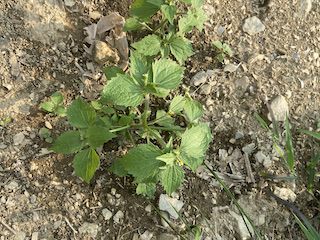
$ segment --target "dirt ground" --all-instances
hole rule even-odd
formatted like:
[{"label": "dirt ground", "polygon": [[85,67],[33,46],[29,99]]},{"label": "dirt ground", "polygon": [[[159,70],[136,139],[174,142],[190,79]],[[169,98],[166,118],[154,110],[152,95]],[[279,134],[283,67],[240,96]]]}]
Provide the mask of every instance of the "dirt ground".
[{"label": "dirt ground", "polygon": [[[186,70],[181,91],[188,87],[195,92],[195,98],[205,106],[205,114],[202,120],[210,125],[214,140],[207,153],[206,163],[221,175],[247,213],[266,239],[305,239],[289,210],[261,191],[262,186],[292,203],[309,218],[319,215],[319,204],[306,190],[307,177],[305,168],[311,158],[311,149],[319,150],[319,144],[306,136],[296,133],[300,129],[318,131],[320,96],[319,74],[320,64],[320,2],[316,0],[294,0],[290,1],[274,0],[207,0],[204,7],[209,20],[200,34],[196,29],[189,36],[197,53],[186,61]],[[89,185],[76,176],[72,168],[72,156],[61,155],[49,151],[50,144],[45,142],[40,135],[40,129],[46,127],[54,138],[71,127],[66,124],[66,118],[48,116],[38,105],[47,100],[53,92],[60,91],[65,99],[64,106],[68,106],[77,96],[92,97],[89,93],[95,90],[92,86],[102,87],[105,83],[99,74],[100,68],[83,49],[85,35],[83,28],[114,11],[127,18],[132,1],[90,0],[1,0],[0,6],[0,118],[4,123],[0,128],[0,239],[179,239],[172,230],[164,223],[142,196],[137,196],[129,178],[119,178],[105,170],[126,150],[125,142],[114,142],[100,151],[101,166]],[[200,167],[195,173],[188,171],[186,179],[174,196],[184,203],[180,212],[190,224],[196,224],[202,227],[201,239],[250,239],[249,234],[236,207],[220,186],[204,168]],[[267,117],[268,110],[262,98],[270,102],[281,95],[285,101],[275,107],[282,113],[288,107],[295,154],[296,168],[300,181],[274,181],[263,179],[258,172],[263,171],[273,174],[290,174],[288,168],[272,146],[272,142],[255,117],[255,111],[271,125]],[[219,63],[213,42],[217,40],[227,43],[234,53],[233,57],[227,57],[224,64]],[[255,16],[261,21],[260,29],[253,33],[246,29],[246,20]],[[208,72],[197,91],[195,75],[202,71]],[[160,194],[165,193],[160,186],[151,202],[158,206]],[[170,219],[183,234],[186,230],[181,221]],[[129,43],[139,40],[139,34],[128,33]],[[208,229],[198,207],[208,219],[214,231]],[[281,134],[285,136],[283,121],[278,121]],[[280,147],[285,150],[285,137],[282,138]],[[248,162],[252,170],[252,178],[248,173]],[[319,178],[315,179],[315,188],[319,188]],[[319,222],[313,222],[316,229],[320,231]],[[319,199],[319,192],[315,191],[315,197]],[[8,117],[12,122],[5,122]]]}]

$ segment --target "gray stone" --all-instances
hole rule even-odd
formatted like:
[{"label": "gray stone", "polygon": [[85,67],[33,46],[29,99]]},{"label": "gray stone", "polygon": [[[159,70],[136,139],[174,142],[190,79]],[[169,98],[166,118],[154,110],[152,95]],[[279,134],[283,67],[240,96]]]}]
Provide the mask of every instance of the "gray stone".
[{"label": "gray stone", "polygon": [[100,229],[98,225],[99,224],[85,222],[85,223],[82,224],[79,228],[79,230],[78,228],[80,234],[85,234],[86,236],[95,238],[97,234]]},{"label": "gray stone", "polygon": [[[169,214],[166,212],[162,211],[160,212],[165,219],[170,223],[171,222],[169,218]],[[168,228],[169,226],[169,225],[162,217],[161,219],[161,223],[164,228]]]},{"label": "gray stone", "polygon": [[[289,107],[287,102],[284,96],[280,95],[274,99],[271,103],[270,106],[272,110],[276,121],[285,121],[286,119],[286,113],[289,117]],[[267,116],[270,121],[272,121],[270,113]]]},{"label": "gray stone", "polygon": [[158,240],[176,240],[179,239],[175,236],[167,233],[163,233],[159,235]]},{"label": "gray stone", "polygon": [[246,225],[242,217],[238,214],[231,210],[229,210],[230,215],[235,219],[234,225],[235,223],[236,225],[236,231],[240,237],[239,239],[250,239],[250,234],[247,228],[247,225],[249,228],[251,233],[252,232],[253,234],[253,230],[250,224],[248,224]]},{"label": "gray stone", "polygon": [[242,149],[242,151],[245,153],[250,154],[254,151],[255,147],[255,143],[251,143],[247,145],[245,145]]},{"label": "gray stone", "polygon": [[231,73],[236,71],[238,67],[238,65],[232,64],[228,64],[224,67],[223,71],[224,69],[224,72],[230,72]]},{"label": "gray stone", "polygon": [[201,71],[197,73],[192,77],[192,84],[195,86],[200,86],[200,85],[205,83],[207,80],[208,75],[207,74],[205,71]]},{"label": "gray stone", "polygon": [[112,213],[109,209],[105,208],[106,209],[102,209],[102,214],[105,220],[107,220],[111,219],[112,215]]},{"label": "gray stone", "polygon": [[15,236],[15,240],[24,240],[26,237],[26,233],[21,231],[17,232]]},{"label": "gray stone", "polygon": [[235,139],[239,139],[244,137],[244,134],[240,132],[236,132]]},{"label": "gray stone", "polygon": [[62,222],[61,220],[57,220],[59,221],[55,221],[53,224],[53,229],[55,229],[55,230],[59,228]]},{"label": "gray stone", "polygon": [[2,150],[8,147],[7,146],[7,145],[3,143],[0,143],[0,150]]},{"label": "gray stone", "polygon": [[236,78],[234,83],[235,85],[235,89],[234,93],[236,97],[242,97],[247,90],[250,82],[248,77],[245,76],[241,78]]},{"label": "gray stone", "polygon": [[149,213],[152,211],[152,206],[151,205],[147,205],[145,208],[145,211]]},{"label": "gray stone", "polygon": [[217,32],[219,36],[223,34],[222,33],[224,32],[225,29],[223,28],[225,27],[219,26],[217,30]]},{"label": "gray stone", "polygon": [[124,216],[124,213],[120,210],[114,215],[113,219],[115,223],[119,224],[121,220]]},{"label": "gray stone", "polygon": [[24,134],[22,133],[17,133],[19,134],[15,134],[13,137],[13,141],[15,146],[16,146],[22,143],[25,138]]},{"label": "gray stone", "polygon": [[201,88],[200,90],[201,94],[208,95],[211,93],[212,87],[212,86],[208,84],[204,84]]},{"label": "gray stone", "polygon": [[39,234],[39,232],[33,232],[31,238],[31,240],[38,240]]},{"label": "gray stone", "polygon": [[30,198],[30,203],[32,203],[32,204],[36,202],[36,196],[34,195],[33,194]]},{"label": "gray stone", "polygon": [[249,35],[253,35],[265,30],[265,26],[264,25],[260,20],[260,19],[255,16],[254,16],[245,20],[244,26],[243,27],[243,31],[248,33]]},{"label": "gray stone", "polygon": [[9,189],[13,190],[18,188],[19,186],[19,185],[16,181],[12,180],[7,186]]},{"label": "gray stone", "polygon": [[258,152],[254,155],[257,162],[258,162],[264,165],[264,167],[268,168],[269,167],[272,165],[272,161],[271,161],[269,156],[267,156],[260,151]]},{"label": "gray stone", "polygon": [[77,3],[73,0],[64,0],[65,6],[70,7],[72,7]]},{"label": "gray stone", "polygon": [[[167,211],[173,219],[177,219],[178,217],[177,211],[179,212],[184,204],[183,202],[179,200],[174,198],[170,198],[167,194],[162,194],[160,195],[159,204],[159,209],[163,211]],[[174,209],[175,207],[176,211]]]}]

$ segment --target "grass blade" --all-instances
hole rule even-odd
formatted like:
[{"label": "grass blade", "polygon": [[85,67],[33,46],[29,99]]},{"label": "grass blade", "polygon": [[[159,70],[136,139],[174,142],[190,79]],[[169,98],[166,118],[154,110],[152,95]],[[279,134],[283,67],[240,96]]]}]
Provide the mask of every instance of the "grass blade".
[{"label": "grass blade", "polygon": [[286,138],[287,156],[287,163],[290,169],[290,170],[294,171],[294,156],[293,149],[292,140],[291,136],[289,122],[287,114],[286,117]]},{"label": "grass blade", "polygon": [[[233,195],[227,187],[223,182],[211,168],[210,169],[206,163],[203,164],[206,166],[206,167],[213,175],[218,181],[225,190],[227,193],[231,198],[239,210],[245,217],[248,221],[252,227],[255,233],[260,240],[264,240],[263,239],[256,227],[255,227],[253,223],[242,208]],[[249,229],[248,228],[249,233],[251,233]]]},{"label": "grass blade", "polygon": [[306,130],[298,130],[298,132],[306,133],[307,134],[317,139],[318,140],[320,140],[320,134],[318,133]]},{"label": "grass blade", "polygon": [[297,179],[297,177],[292,175],[274,175],[266,173],[262,171],[260,171],[260,175],[265,178],[277,180],[293,180]]},{"label": "grass blade", "polygon": [[258,120],[262,126],[263,127],[268,131],[266,132],[271,132],[271,131],[265,121],[255,112],[255,115]]},{"label": "grass blade", "polygon": [[311,162],[312,163],[309,163],[306,170],[308,174],[308,184],[307,188],[310,193],[312,193],[313,188],[314,184],[315,170],[315,166],[318,162],[320,158],[320,150],[315,157],[314,155],[313,158]]},{"label": "grass blade", "polygon": [[192,229],[192,226],[189,225],[181,215],[170,202],[171,207],[175,210],[175,211],[178,215],[180,220],[182,221],[190,233],[194,236],[196,236],[196,232],[195,234]]},{"label": "grass blade", "polygon": [[200,209],[201,208],[196,207],[196,208],[201,214],[203,218],[204,218],[207,225],[214,235],[214,232],[208,220]]},{"label": "grass blade", "polygon": [[303,224],[300,220],[293,212],[292,210],[291,212],[294,216],[296,221],[304,233],[308,240],[315,240],[315,239],[308,230]]}]

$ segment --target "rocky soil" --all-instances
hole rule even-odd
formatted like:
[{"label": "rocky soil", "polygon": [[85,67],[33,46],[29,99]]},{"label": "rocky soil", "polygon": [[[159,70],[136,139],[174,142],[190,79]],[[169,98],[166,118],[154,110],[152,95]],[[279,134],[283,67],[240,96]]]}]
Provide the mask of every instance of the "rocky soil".
[{"label": "rocky soil", "polygon": [[[214,140],[207,154],[206,161],[223,179],[266,239],[305,239],[289,210],[260,190],[266,188],[293,204],[309,218],[319,215],[319,206],[306,189],[307,178],[305,167],[311,160],[311,149],[319,150],[319,144],[306,136],[296,133],[300,129],[318,131],[320,96],[319,72],[320,66],[320,3],[316,0],[294,0],[290,1],[272,0],[233,0],[229,1],[207,0],[204,7],[209,18],[201,34],[195,30],[189,37],[197,53],[187,60],[184,83],[181,89],[190,88],[196,99],[204,105],[206,111],[203,118],[211,127]],[[38,105],[47,100],[53,92],[60,91],[65,99],[63,105],[67,106],[79,95],[90,100],[96,98],[106,81],[101,72],[101,68],[84,49],[85,28],[113,11],[128,19],[132,1],[92,0],[5,0],[0,2],[0,120],[4,121],[0,128],[0,239],[163,239],[179,239],[142,196],[137,196],[129,178],[119,178],[105,170],[126,150],[125,142],[116,142],[100,151],[101,165],[89,186],[76,176],[72,168],[72,156],[60,155],[49,151],[50,144],[44,141],[40,133],[40,128],[47,128],[54,139],[68,128],[65,118],[48,116]],[[181,188],[169,198],[160,187],[152,203],[163,210],[163,214],[183,233],[187,231],[185,227],[168,205],[168,201],[175,205],[188,222],[202,227],[201,239],[249,239],[250,235],[236,207],[207,170],[201,166],[195,173],[189,172]],[[285,151],[285,121],[286,111],[289,115],[295,153],[296,169],[300,181],[273,181],[262,178],[259,172],[264,171],[270,174],[290,174],[289,170],[272,145],[272,141],[254,116],[255,111],[271,125],[270,117],[264,101],[268,101],[275,114],[282,136],[280,148]],[[233,57],[226,57],[223,64],[219,63],[213,42],[217,40],[227,43],[234,53]],[[129,44],[140,39],[137,33],[128,33]],[[208,218],[213,230],[208,229],[199,210]],[[319,189],[319,178],[316,178],[315,189]],[[320,231],[319,222],[313,222],[316,229]],[[319,191],[315,191],[315,197],[319,198]]]}]

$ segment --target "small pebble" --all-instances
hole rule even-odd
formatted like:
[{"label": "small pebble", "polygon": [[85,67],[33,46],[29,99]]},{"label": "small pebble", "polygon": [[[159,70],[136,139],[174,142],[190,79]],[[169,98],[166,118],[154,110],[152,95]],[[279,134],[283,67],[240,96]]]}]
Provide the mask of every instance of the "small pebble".
[{"label": "small pebble", "polygon": [[45,122],[45,127],[49,129],[52,129],[53,128],[50,122],[46,121]]},{"label": "small pebble", "polygon": [[121,220],[124,216],[124,213],[120,210],[114,215],[113,219],[115,223],[119,224]]},{"label": "small pebble", "polygon": [[22,143],[25,138],[24,134],[22,133],[17,133],[19,134],[15,134],[13,137],[13,141],[15,146],[16,146]]},{"label": "small pebble", "polygon": [[108,209],[106,208],[102,210],[102,214],[105,220],[107,220],[111,219],[112,215],[112,212]]},{"label": "small pebble", "polygon": [[32,203],[32,204],[36,202],[36,196],[34,195],[33,194],[30,198],[30,203]]}]

